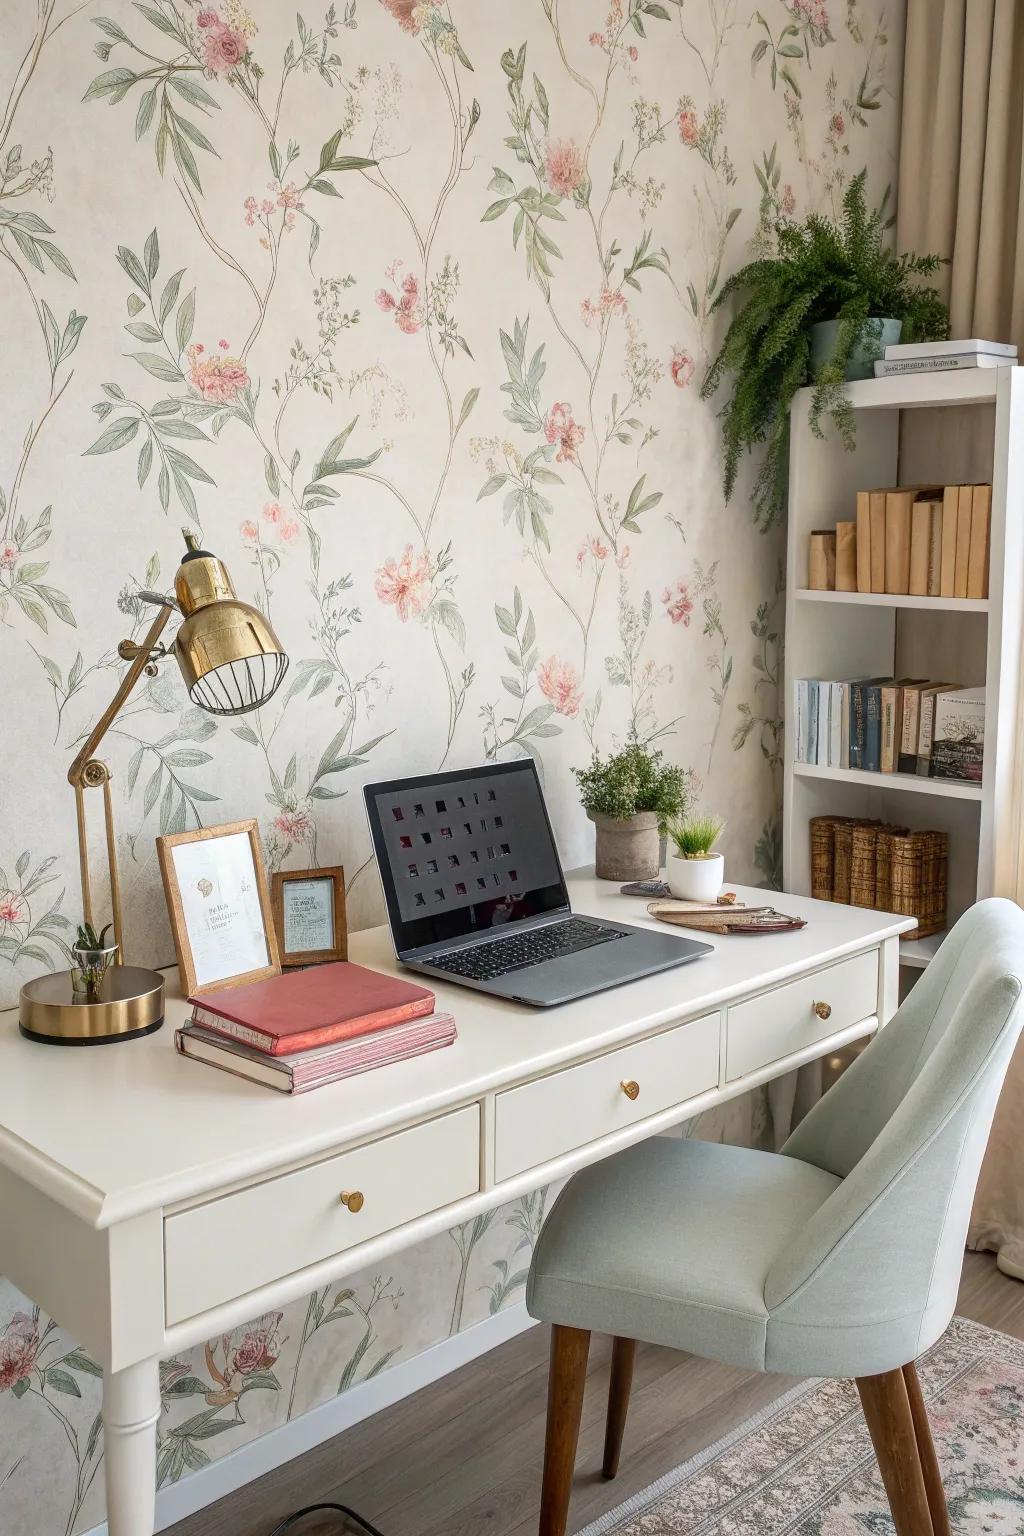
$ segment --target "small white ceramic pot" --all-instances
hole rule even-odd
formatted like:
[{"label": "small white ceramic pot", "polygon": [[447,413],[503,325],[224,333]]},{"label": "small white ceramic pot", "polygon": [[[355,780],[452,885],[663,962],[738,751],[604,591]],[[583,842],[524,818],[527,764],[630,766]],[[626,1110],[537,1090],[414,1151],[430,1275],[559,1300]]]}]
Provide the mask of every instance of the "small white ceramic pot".
[{"label": "small white ceramic pot", "polygon": [[699,858],[683,858],[669,851],[666,864],[666,877],[672,895],[680,899],[704,902],[714,902],[721,892],[724,881],[724,855],[715,853]]}]

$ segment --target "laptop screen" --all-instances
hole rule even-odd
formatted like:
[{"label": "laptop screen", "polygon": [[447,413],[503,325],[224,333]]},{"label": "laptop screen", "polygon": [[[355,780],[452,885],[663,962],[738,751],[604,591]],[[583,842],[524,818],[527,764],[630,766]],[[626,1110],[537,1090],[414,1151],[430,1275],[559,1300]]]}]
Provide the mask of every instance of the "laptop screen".
[{"label": "laptop screen", "polygon": [[369,822],[396,949],[400,954],[437,943],[448,943],[531,917],[569,907],[567,891],[534,763],[526,761],[367,785],[364,790]]}]

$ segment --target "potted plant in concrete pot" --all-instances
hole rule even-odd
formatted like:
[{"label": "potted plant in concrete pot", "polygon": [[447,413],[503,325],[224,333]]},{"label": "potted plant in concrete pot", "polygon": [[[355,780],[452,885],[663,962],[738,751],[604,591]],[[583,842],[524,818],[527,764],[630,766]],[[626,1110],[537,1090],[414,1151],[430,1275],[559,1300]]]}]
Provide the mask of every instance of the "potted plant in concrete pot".
[{"label": "potted plant in concrete pot", "polygon": [[666,864],[666,878],[672,895],[680,899],[702,902],[714,902],[720,894],[724,880],[724,857],[712,850],[724,830],[724,823],[717,817],[709,815],[681,820],[670,824],[668,829],[669,849]]},{"label": "potted plant in concrete pot", "polygon": [[653,878],[660,869],[660,837],[669,820],[681,813],[684,801],[684,774],[682,768],[662,763],[663,754],[635,740],[603,760],[596,752],[588,768],[573,770],[580,789],[582,805],[596,829],[596,873],[598,878],[619,881]]},{"label": "potted plant in concrete pot", "polygon": [[789,409],[797,388],[813,384],[809,419],[814,431],[823,436],[823,418],[830,417],[848,449],[854,446],[855,416],[843,387],[846,380],[872,376],[874,362],[891,343],[939,340],[948,336],[949,313],[936,290],[918,281],[939,269],[939,256],[898,255],[882,243],[892,222],[887,212],[888,191],[877,209],[869,213],[865,198],[866,170],[848,183],[839,225],[814,212],[802,223],[781,219],[776,226],[777,255],[750,262],[724,282],[715,309],[735,294],[743,297],[702,385],[702,398],[711,398],[727,373],[733,375],[732,394],[722,409],[725,496],[731,497],[743,454],[758,445],[767,444],[752,494],[758,522],[767,528],[783,514],[787,486]]},{"label": "potted plant in concrete pot", "polygon": [[98,934],[90,923],[86,922],[79,926],[76,941],[72,947],[75,963],[72,969],[72,992],[77,1001],[98,1002],[104,978],[118,951],[118,944],[108,945],[106,940],[114,924],[108,923]]}]

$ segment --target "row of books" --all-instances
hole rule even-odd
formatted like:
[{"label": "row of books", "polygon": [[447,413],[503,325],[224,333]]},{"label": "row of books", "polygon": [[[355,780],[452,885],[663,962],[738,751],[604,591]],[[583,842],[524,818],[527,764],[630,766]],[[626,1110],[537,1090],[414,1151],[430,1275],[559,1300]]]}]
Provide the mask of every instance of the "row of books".
[{"label": "row of books", "polygon": [[949,372],[972,368],[987,368],[1013,366],[1017,360],[1017,345],[1010,343],[994,342],[978,338],[934,342],[897,344],[886,346],[884,356],[873,364],[876,378],[923,372]]},{"label": "row of books", "polygon": [[947,833],[934,830],[911,831],[906,827],[870,819],[833,815],[821,815],[810,819],[811,886],[814,898],[916,917],[918,924],[914,939],[940,932],[946,927],[949,842]]},{"label": "row of books", "polygon": [[981,784],[983,768],[985,707],[985,690],[917,679],[860,678],[845,680],[796,679],[794,685],[796,762],[882,773],[907,773]]},{"label": "row of books", "polygon": [[452,1014],[435,1011],[435,995],[424,987],[347,962],[336,962],[230,988],[200,993],[189,999],[193,1006],[192,1019],[175,1033],[176,1047],[183,1055],[286,1093],[298,1093],[453,1044],[457,1034]]},{"label": "row of books", "polygon": [[856,520],[838,521],[834,530],[813,531],[809,539],[808,585],[810,589],[883,593],[927,597],[984,598],[988,596],[992,485],[982,484],[870,489],[857,492]]}]

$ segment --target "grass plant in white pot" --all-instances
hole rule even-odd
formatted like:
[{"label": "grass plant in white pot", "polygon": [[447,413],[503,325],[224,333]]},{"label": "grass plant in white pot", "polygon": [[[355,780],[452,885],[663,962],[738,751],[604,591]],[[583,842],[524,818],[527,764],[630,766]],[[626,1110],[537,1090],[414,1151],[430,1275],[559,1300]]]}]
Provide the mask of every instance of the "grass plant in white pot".
[{"label": "grass plant in white pot", "polygon": [[666,878],[672,895],[680,899],[701,902],[714,902],[720,895],[724,881],[724,856],[712,850],[724,830],[724,823],[717,817],[709,815],[689,818],[670,824],[668,830],[669,845],[666,867]]}]

